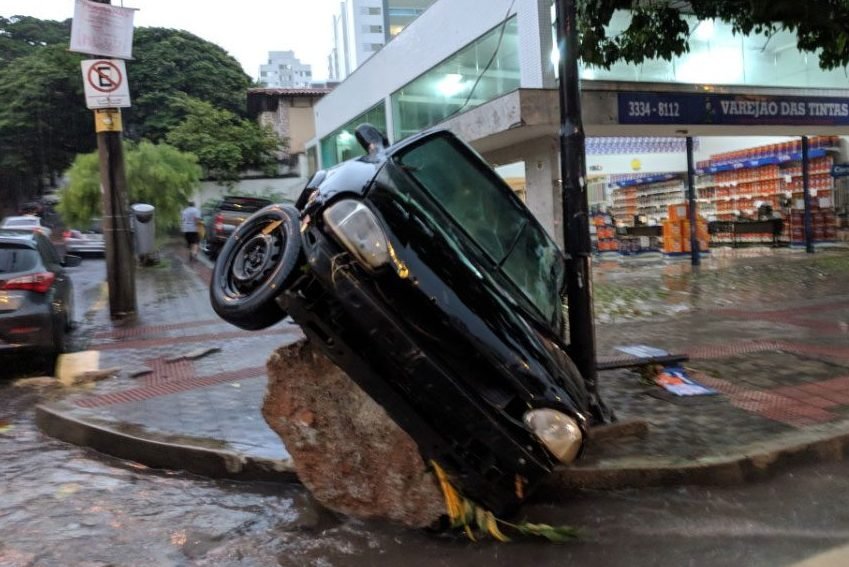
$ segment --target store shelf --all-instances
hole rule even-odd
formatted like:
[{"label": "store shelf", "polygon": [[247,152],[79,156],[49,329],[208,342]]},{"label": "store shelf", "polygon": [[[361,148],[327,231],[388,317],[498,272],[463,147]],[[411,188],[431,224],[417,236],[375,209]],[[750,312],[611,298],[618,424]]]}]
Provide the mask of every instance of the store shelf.
[{"label": "store shelf", "polygon": [[[782,154],[754,159],[749,159],[731,163],[706,167],[696,170],[696,174],[701,175],[749,169],[761,167],[769,165],[773,165],[802,160],[802,156],[801,152],[792,152],[794,153]],[[809,151],[808,154],[809,159],[813,159],[826,156],[830,149],[826,148],[817,148]]]}]

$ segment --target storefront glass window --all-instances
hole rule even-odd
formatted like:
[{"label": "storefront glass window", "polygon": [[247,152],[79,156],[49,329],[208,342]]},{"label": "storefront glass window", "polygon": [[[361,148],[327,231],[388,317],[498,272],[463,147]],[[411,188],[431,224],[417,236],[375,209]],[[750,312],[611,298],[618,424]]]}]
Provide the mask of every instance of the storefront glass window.
[{"label": "storefront glass window", "polygon": [[[674,83],[803,88],[846,88],[846,75],[843,69],[828,71],[819,69],[817,53],[798,52],[795,33],[783,31],[770,36],[754,33],[748,36],[732,33],[731,25],[717,20],[700,21],[690,16],[689,21],[691,33],[689,45],[690,51],[669,61],[658,59],[650,60],[638,65],[622,62],[617,63],[608,70],[581,65],[581,78],[585,80],[644,82],[669,82]],[[630,11],[615,12],[607,29],[608,36],[615,36],[627,28],[631,20]],[[551,55],[551,62],[557,74],[559,56],[554,38]],[[555,25],[554,7],[552,3],[552,21]],[[553,37],[557,38],[555,27]]]},{"label": "storefront glass window", "polygon": [[320,145],[321,147],[322,167],[327,168],[352,158],[363,155],[364,151],[356,140],[354,133],[357,126],[366,122],[371,124],[386,133],[386,121],[385,104],[381,102],[342,126],[328,136],[321,139]]},{"label": "storefront glass window", "polygon": [[[472,43],[394,93],[391,98],[394,119],[395,139],[399,140],[435,124],[460,111],[472,108],[518,88],[520,84],[520,70],[517,21],[514,16],[504,24],[498,26]],[[490,58],[492,62],[484,73]]]}]

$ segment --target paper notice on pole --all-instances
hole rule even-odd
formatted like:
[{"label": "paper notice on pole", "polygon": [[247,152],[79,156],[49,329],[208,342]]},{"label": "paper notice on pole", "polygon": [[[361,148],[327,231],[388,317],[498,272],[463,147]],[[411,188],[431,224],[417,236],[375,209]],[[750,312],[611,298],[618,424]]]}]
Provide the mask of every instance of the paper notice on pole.
[{"label": "paper notice on pole", "polygon": [[119,59],[132,59],[133,19],[136,10],[132,8],[125,8],[91,2],[87,0],[76,0],[72,24],[70,50],[76,52],[92,54]]}]

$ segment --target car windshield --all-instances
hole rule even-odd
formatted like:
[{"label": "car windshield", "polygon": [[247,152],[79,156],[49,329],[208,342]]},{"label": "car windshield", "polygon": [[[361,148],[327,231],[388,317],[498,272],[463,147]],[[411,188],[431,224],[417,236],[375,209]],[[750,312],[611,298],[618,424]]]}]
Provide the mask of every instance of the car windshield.
[{"label": "car windshield", "polygon": [[28,248],[18,246],[0,245],[0,274],[5,273],[15,273],[28,271],[34,269],[37,263],[37,254],[35,250]]},{"label": "car windshield", "polygon": [[445,209],[495,264],[548,321],[552,321],[560,307],[559,293],[564,279],[564,259],[556,246],[539,226],[531,220],[530,214],[495,173],[445,137],[436,137],[402,154],[399,162]]}]

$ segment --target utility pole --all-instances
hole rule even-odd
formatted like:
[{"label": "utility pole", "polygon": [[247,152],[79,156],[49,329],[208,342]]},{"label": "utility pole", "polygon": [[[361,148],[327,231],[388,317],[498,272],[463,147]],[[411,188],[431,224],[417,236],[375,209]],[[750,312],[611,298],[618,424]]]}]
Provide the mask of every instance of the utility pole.
[{"label": "utility pole", "polygon": [[690,232],[689,236],[691,245],[691,265],[696,266],[700,266],[700,257],[701,253],[699,245],[697,227],[698,217],[694,173],[693,136],[686,136],[687,166],[688,206],[688,217],[690,228]]},{"label": "utility pole", "polygon": [[[110,315],[113,320],[122,320],[134,317],[137,310],[135,281],[135,261],[129,215],[126,177],[122,143],[122,126],[120,108],[95,109],[95,119],[103,204],[103,223]],[[111,0],[91,0],[96,3],[111,4]]]},{"label": "utility pole", "polygon": [[566,272],[569,327],[569,353],[585,381],[590,398],[594,421],[609,422],[614,419],[613,414],[603,403],[598,392],[596,357],[596,343],[592,294],[591,245],[589,226],[589,210],[586,180],[585,137],[581,114],[579,74],[577,51],[577,17],[576,0],[556,0],[557,39],[560,56],[559,69],[560,115],[560,159],[564,240],[569,259]]}]

